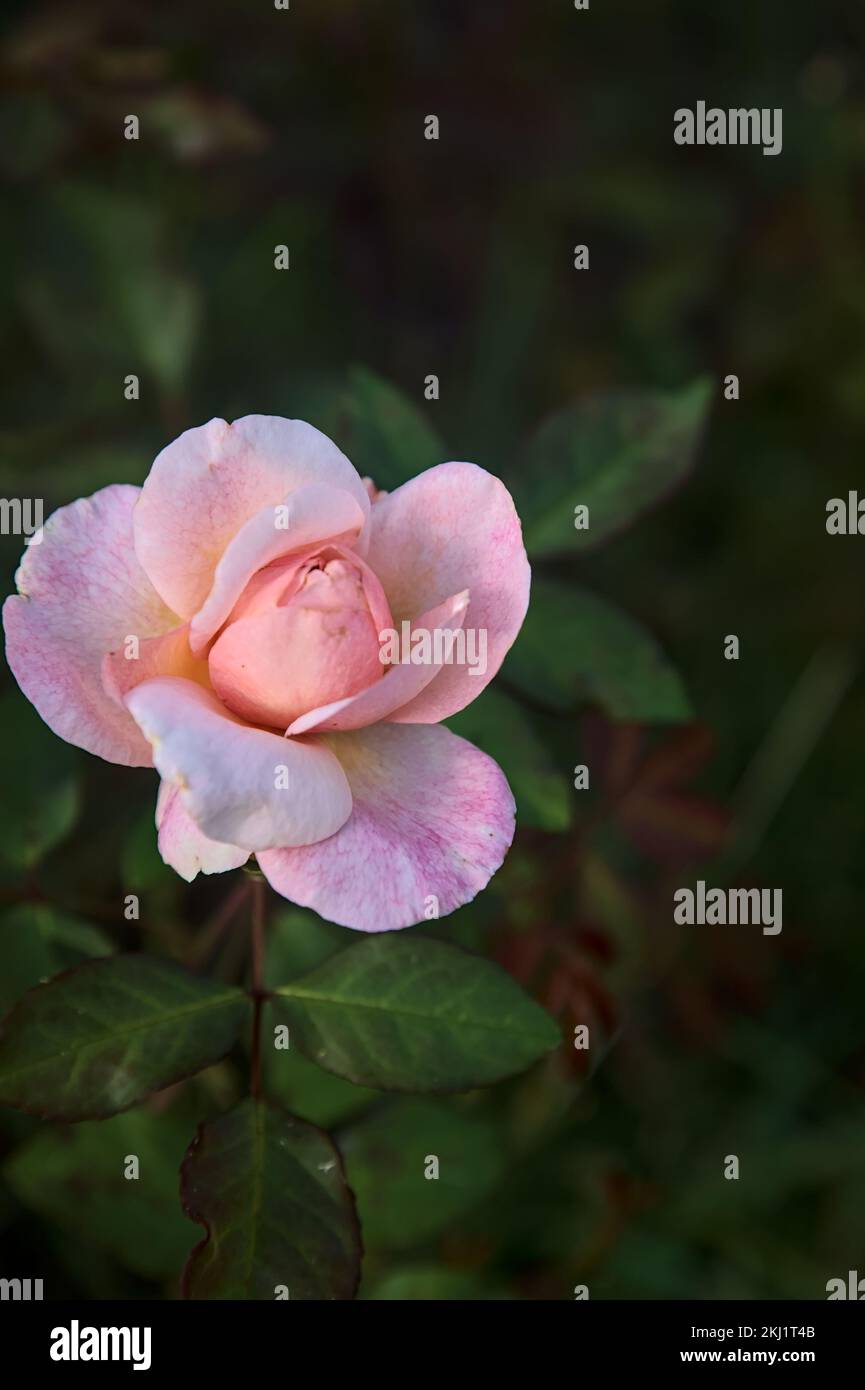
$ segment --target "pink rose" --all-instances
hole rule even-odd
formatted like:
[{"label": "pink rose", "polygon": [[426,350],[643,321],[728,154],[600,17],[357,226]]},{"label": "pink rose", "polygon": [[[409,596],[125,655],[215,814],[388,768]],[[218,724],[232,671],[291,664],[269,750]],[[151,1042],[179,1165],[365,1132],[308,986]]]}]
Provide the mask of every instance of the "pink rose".
[{"label": "pink rose", "polygon": [[[469,463],[442,463],[389,494],[375,494],[331,441],[305,422],[250,415],[230,425],[218,419],[184,434],[159,454],[142,488],[115,484],[57,511],[46,523],[41,544],[29,546],[4,609],[8,661],[22,689],[55,734],[111,762],[156,767],[162,778],[155,817],[161,857],[185,878],[239,867],[253,854],[276,891],[342,925],[369,931],[396,929],[470,902],[500,866],[514,833],[514,802],[502,771],[488,756],[438,724],[467,705],[494,676],[520,628],[527,608],[530,572],[511,495],[497,478]],[[401,657],[385,656],[384,633],[402,633]],[[454,660],[452,652],[482,650],[484,663]]]}]

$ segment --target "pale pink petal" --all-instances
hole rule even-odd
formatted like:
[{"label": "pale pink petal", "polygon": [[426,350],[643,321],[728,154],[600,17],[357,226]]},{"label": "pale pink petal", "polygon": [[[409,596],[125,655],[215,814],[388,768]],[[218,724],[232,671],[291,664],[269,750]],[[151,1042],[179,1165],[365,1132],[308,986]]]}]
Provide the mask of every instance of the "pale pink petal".
[{"label": "pale pink petal", "polygon": [[250,854],[249,850],[211,840],[204,835],[183,806],[178,788],[163,781],[160,786],[157,802],[156,819],[159,852],[166,863],[189,883],[201,872],[205,874],[220,873],[240,867],[246,863]]},{"label": "pale pink petal", "polygon": [[[135,546],[141,562],[160,594],[179,616],[190,619],[205,601],[213,582],[215,568],[231,540],[262,508],[281,502],[287,494],[307,483],[321,483],[350,492],[368,517],[369,501],[365,487],[351,463],[329,439],[306,422],[253,414],[229,424],[220,418],[186,432],[159,454],[145,483],[135,517]],[[360,553],[365,552],[366,535],[357,542]]]},{"label": "pale pink petal", "polygon": [[384,670],[378,658],[379,644],[368,610],[322,613],[296,602],[228,625],[210,652],[209,668],[212,685],[223,702],[242,719],[282,730],[304,711],[383,679]]},{"label": "pale pink petal", "polygon": [[132,646],[128,645],[106,654],[101,667],[102,679],[105,690],[119,704],[124,705],[126,694],[137,685],[156,676],[177,676],[192,680],[206,686],[210,686],[207,661],[195,658],[189,648],[189,624],[185,623],[162,635],[137,641],[137,656]]},{"label": "pale pink petal", "polygon": [[387,491],[378,488],[371,477],[365,476],[362,480],[369,496],[370,502],[374,503],[383,497],[387,495]]},{"label": "pale pink petal", "polygon": [[377,632],[393,625],[390,610],[382,586],[367,564],[352,550],[328,543],[320,546],[314,546],[276,561],[257,571],[250,579],[237,603],[231,611],[229,622],[267,612],[278,606],[285,606],[301,588],[310,570],[317,567],[324,568],[333,560],[344,560],[358,572],[368,607]]},{"label": "pale pink petal", "polygon": [[520,629],[528,605],[530,570],[522,541],[520,522],[508,491],[497,478],[473,464],[452,461],[428,470],[378,501],[373,508],[368,562],[380,579],[397,622],[444,602],[447,597],[468,587],[471,597],[463,629],[487,632],[486,670],[483,675],[471,674],[469,666],[446,666],[422,692],[390,718],[396,722],[437,722],[461,710],[477,696],[496,673]]},{"label": "pale pink petal", "polygon": [[[385,719],[415,697],[442,670],[442,663],[426,665],[400,664],[385,668],[385,676],[357,694],[311,711],[297,719],[288,729],[288,735],[297,735],[314,729],[320,732],[359,729]],[[429,633],[457,631],[462,627],[469,600],[469,591],[464,591],[423,615],[411,624],[410,632],[425,631]]]},{"label": "pale pink petal", "polygon": [[506,779],[494,760],[441,726],[378,725],[355,733],[339,733],[327,737],[347,772],[354,800],[352,815],[340,831],[321,843],[298,849],[272,849],[258,856],[259,865],[275,890],[299,905],[310,907],[329,920],[359,930],[376,932],[409,926],[434,915],[446,915],[475,897],[502,863],[513,836],[515,807]]},{"label": "pale pink petal", "polygon": [[291,739],[247,725],[229,713],[213,693],[190,681],[174,677],[160,677],[140,684],[127,695],[125,702],[153,748],[153,762],[166,782],[179,788],[183,806],[207,838],[255,851],[285,845],[304,845],[335,833],[351,813],[351,794],[345,774],[331,750],[316,739]]},{"label": "pale pink petal", "polygon": [[365,522],[365,515],[356,498],[343,489],[320,483],[304,484],[274,505],[268,504],[244,525],[229,543],[215,570],[213,584],[206,600],[191,622],[190,644],[194,652],[200,653],[227,618],[251,577],[275,560],[315,544],[338,539],[350,543],[357,538]]},{"label": "pale pink petal", "polygon": [[63,739],[109,761],[134,766],[151,766],[150,749],[127,710],[110,698],[102,685],[101,670],[104,653],[121,645],[129,635],[145,639],[173,627],[178,620],[159,597],[137,560],[132,539],[132,514],[140,489],[125,485],[113,485],[56,511],[43,526],[41,542],[29,545],[15,578],[19,594],[6,600],[3,611],[7,660],[22,690],[52,730]]}]

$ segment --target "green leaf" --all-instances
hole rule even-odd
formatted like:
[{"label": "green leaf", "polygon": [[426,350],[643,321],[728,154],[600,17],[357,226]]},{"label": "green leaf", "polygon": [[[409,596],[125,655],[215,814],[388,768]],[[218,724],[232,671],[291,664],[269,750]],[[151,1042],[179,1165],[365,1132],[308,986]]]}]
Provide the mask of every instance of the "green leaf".
[{"label": "green leaf", "polygon": [[[531,483],[516,484],[526,549],[534,557],[590,548],[631,523],[666,494],[691,470],[708,413],[711,386],[703,377],[684,388],[668,393],[618,391],[595,395],[554,415],[543,425],[529,445],[521,476]],[[589,529],[575,530],[574,515],[577,504],[589,506]]]},{"label": "green leaf", "polygon": [[[274,1030],[275,1017],[271,1004],[267,1001],[262,1016],[262,1052],[265,1094],[290,1112],[318,1126],[330,1128],[363,1111],[371,1101],[381,1097],[383,1092],[356,1085],[316,1065],[304,1057],[296,1046],[276,1047]],[[268,931],[268,953],[269,957],[271,935]]]},{"label": "green leaf", "polygon": [[[366,1248],[402,1250],[430,1240],[487,1196],[505,1169],[505,1147],[498,1131],[486,1120],[436,1101],[402,1098],[373,1113],[351,1128],[341,1140],[348,1178],[362,1214]],[[437,1177],[429,1176],[431,1157],[437,1160]]]},{"label": "green leaf", "polygon": [[[79,1260],[95,1248],[109,1253],[124,1267],[145,1278],[168,1278],[181,1268],[189,1246],[189,1227],[177,1200],[178,1168],[188,1145],[189,1119],[175,1106],[158,1114],[140,1108],[110,1119],[58,1129],[44,1126],[10,1158],[2,1174],[19,1201],[57,1229],[68,1232],[79,1241]],[[138,1178],[127,1178],[127,1159],[133,1155],[138,1161]]]},{"label": "green leaf", "polygon": [[200,289],[173,266],[167,241],[164,209],[157,201],[81,183],[68,183],[58,186],[52,204],[71,237],[84,249],[101,295],[101,305],[162,388],[170,392],[181,388],[191,363],[201,317]]},{"label": "green leaf", "polygon": [[344,947],[346,935],[345,929],[325,921],[310,911],[292,906],[276,911],[268,927],[268,940],[265,969],[265,984],[267,988],[276,988],[298,975],[310,970]]},{"label": "green leaf", "polygon": [[19,870],[31,868],[55,845],[69,833],[80,811],[79,758],[77,752],[54,735],[20,693],[16,691],[5,696],[0,703],[0,718],[4,732],[4,766],[2,778],[2,822],[0,826],[0,863]]},{"label": "green leaf", "polygon": [[185,379],[193,355],[201,318],[201,301],[198,287],[182,276],[155,267],[149,267],[147,276],[134,275],[119,279],[117,285],[118,303],[143,363],[163,387],[169,391],[179,389]]},{"label": "green leaf", "polygon": [[396,1091],[458,1091],[492,1083],[521,1071],[558,1045],[560,1038],[555,1022],[497,966],[449,945],[413,933],[372,937],[344,950],[308,974],[278,990],[272,1001],[275,1019],[289,1026],[291,1043],[321,1067],[360,1085]]},{"label": "green leaf", "polygon": [[349,374],[349,385],[340,402],[339,424],[335,427],[339,443],[361,475],[371,477],[377,488],[391,490],[425,470],[446,460],[446,450],[436,432],[413,402],[395,387],[366,368],[354,367]]},{"label": "green leaf", "polygon": [[243,991],[204,980],[171,963],[140,955],[122,955],[88,963],[28,992],[7,1017],[0,1038],[0,1102],[50,1118],[73,1120],[102,1118],[123,1111],[152,1092],[191,1075],[222,1058],[235,1042],[250,1007]]},{"label": "green leaf", "polygon": [[529,716],[518,703],[499,690],[487,688],[480,697],[446,723],[451,730],[479,747],[501,766],[509,782],[517,804],[518,822],[549,831],[565,831],[571,822],[572,812],[570,784],[567,778],[556,769],[544,745],[535,733]]},{"label": "green leaf", "polygon": [[360,1235],[352,1195],[346,1184],[340,1156],[328,1135],[274,1107],[247,1099],[227,1114],[200,1128],[183,1164],[181,1180],[182,1205],[190,1219],[204,1226],[208,1235],[191,1253],[183,1278],[183,1297],[195,1299],[275,1299],[284,1288],[290,1300],[351,1299],[356,1291],[360,1269]]},{"label": "green leaf", "polygon": [[327,1128],[343,1123],[365,1109],[371,1101],[381,1097],[381,1092],[354,1084],[310,1062],[296,1048],[280,1049],[269,1047],[265,1054],[265,1093],[288,1110],[313,1124]]},{"label": "green leaf", "polygon": [[87,923],[58,912],[48,905],[37,903],[23,903],[7,910],[0,917],[0,1011],[8,1009],[16,999],[31,987],[89,958],[109,955],[114,949],[111,942],[101,931]]},{"label": "green leaf", "polygon": [[530,606],[523,628],[503,667],[503,676],[521,690],[552,708],[567,711],[582,703],[597,703],[615,719],[649,722],[681,722],[692,717],[689,701],[680,679],[653,638],[640,624],[611,604],[585,590],[544,579],[534,579]]}]

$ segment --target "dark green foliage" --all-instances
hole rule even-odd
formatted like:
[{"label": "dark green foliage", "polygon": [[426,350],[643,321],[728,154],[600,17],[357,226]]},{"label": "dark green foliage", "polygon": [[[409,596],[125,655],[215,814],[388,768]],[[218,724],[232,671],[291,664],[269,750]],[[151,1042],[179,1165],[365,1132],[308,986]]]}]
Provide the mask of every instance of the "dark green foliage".
[{"label": "dark green foliage", "polygon": [[[154,850],[155,777],[79,755],[45,729],[7,674],[2,703],[0,1004],[16,1007],[0,1038],[0,1093],[10,1102],[69,1118],[138,1105],[105,1121],[55,1125],[0,1107],[0,1242],[44,1273],[53,1297],[177,1297],[180,1264],[198,1234],[177,1203],[177,1168],[199,1122],[205,1128],[185,1167],[188,1206],[214,1233],[189,1263],[187,1293],[196,1297],[350,1296],[358,1276],[355,1222],[332,1142],[304,1122],[332,1127],[367,1233],[362,1296],[377,1299],[568,1299],[586,1281],[594,1298],[815,1298],[863,1257],[863,854],[862,538],[826,536],[825,502],[861,486],[865,411],[861,7],[842,1],[695,7],[667,0],[628,0],[578,13],[564,0],[484,6],[224,3],[210,25],[192,0],[122,19],[108,6],[18,8],[4,41],[0,161],[8,192],[2,224],[0,494],[43,498],[48,512],[111,482],[141,482],[162,445],[207,418],[261,412],[306,418],[327,432],[384,489],[443,459],[472,459],[505,479],[518,500],[534,570],[531,614],[495,685],[450,724],[501,762],[518,801],[518,836],[504,867],[477,901],[422,933],[500,964],[561,1026],[566,1045],[500,1086],[446,1098],[391,1097],[377,1087],[411,1064],[438,1074],[459,1035],[427,1017],[382,1055],[349,1008],[302,998],[300,979],[349,974],[356,937],[270,899],[265,986],[285,993],[261,1008],[263,1093],[297,1118],[249,1102],[248,900],[221,921],[241,874],[182,883]],[[782,936],[671,927],[671,891],[698,877],[784,888]],[[673,145],[672,111],[701,94],[720,104],[784,107],[784,153]],[[76,981],[107,981],[129,951],[166,982],[76,1003]],[[325,1213],[328,1244],[305,1263],[298,1191]],[[242,1256],[264,1234],[264,1259],[219,1261],[215,1241],[231,1225]],[[363,1070],[365,1087],[316,1065],[320,1049]],[[0,537],[8,592],[22,545]],[[140,1052],[123,1027],[133,1017],[159,1048]],[[247,1202],[256,1179],[268,1195],[264,1228]],[[396,960],[413,932],[369,945]],[[441,141],[423,141],[426,108],[441,116]],[[573,270],[574,243],[590,245],[591,271]],[[127,111],[140,112],[140,141],[122,139]],[[274,245],[290,246],[291,271],[273,272]],[[723,660],[725,634],[740,635],[741,660]],[[722,1178],[728,1152],[741,1158],[739,1182]],[[142,1159],[138,1183],[122,1176],[127,1153]],[[285,1013],[292,1048],[270,1045]],[[740,400],[723,399],[727,374],[740,376]],[[577,1026],[591,1029],[588,1052],[572,1047]],[[591,508],[587,532],[572,525],[578,504]],[[126,375],[139,376],[140,399],[124,398]],[[428,374],[440,377],[440,400],[423,395]],[[194,1081],[148,1094],[200,1066]]]}]

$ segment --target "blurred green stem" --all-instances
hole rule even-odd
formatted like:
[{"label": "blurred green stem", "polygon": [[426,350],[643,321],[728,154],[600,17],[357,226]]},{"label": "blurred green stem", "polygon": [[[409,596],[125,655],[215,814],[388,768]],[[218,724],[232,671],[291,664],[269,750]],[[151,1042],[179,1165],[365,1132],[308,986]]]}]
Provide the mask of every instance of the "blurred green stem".
[{"label": "blurred green stem", "polygon": [[234,889],[211,917],[197,937],[190,964],[194,967],[203,966],[237,912],[250,895],[250,883],[242,881]]},{"label": "blurred green stem", "polygon": [[254,1099],[260,1100],[262,1095],[261,1072],[261,1013],[264,1000],[264,938],[266,885],[264,879],[258,875],[252,882],[251,965],[251,987],[254,1004],[251,1068],[251,1092]]},{"label": "blurred green stem", "polygon": [[832,720],[854,677],[858,666],[858,654],[833,642],[827,642],[816,651],[797,682],[742,777],[734,799],[739,831],[718,865],[718,872],[734,877],[749,862],[759,847],[773,819]]}]

